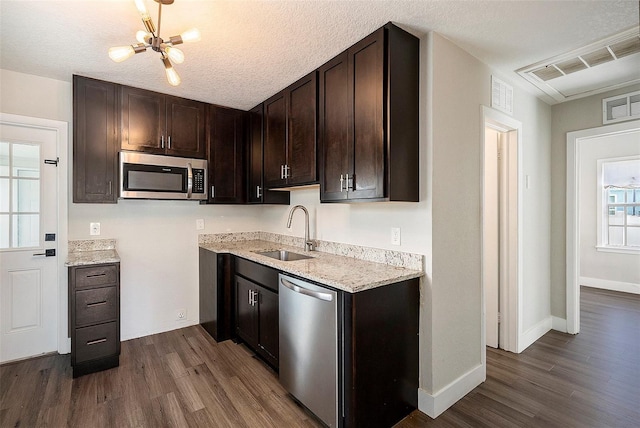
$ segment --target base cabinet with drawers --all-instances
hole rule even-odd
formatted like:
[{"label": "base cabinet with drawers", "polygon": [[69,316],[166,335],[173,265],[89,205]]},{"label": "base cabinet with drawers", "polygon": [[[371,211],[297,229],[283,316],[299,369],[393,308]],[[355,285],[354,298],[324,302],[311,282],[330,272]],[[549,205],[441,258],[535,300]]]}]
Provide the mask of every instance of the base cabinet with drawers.
[{"label": "base cabinet with drawers", "polygon": [[86,374],[119,366],[120,344],[120,263],[107,263],[101,264],[69,267],[69,331],[71,339],[71,362],[74,378]]}]

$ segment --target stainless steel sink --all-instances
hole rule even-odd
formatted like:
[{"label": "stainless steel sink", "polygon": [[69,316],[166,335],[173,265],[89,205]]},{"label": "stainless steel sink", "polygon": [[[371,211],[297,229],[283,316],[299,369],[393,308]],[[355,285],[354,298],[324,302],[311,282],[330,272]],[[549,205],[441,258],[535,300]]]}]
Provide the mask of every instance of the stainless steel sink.
[{"label": "stainless steel sink", "polygon": [[302,260],[311,258],[313,257],[309,256],[284,250],[276,250],[272,251],[256,252],[257,254],[269,257],[278,260],[285,261],[289,261]]}]

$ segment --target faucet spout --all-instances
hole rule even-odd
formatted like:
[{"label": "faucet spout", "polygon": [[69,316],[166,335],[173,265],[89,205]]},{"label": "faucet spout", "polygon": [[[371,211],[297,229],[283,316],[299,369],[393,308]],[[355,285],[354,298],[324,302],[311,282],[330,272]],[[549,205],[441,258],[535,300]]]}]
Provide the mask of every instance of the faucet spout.
[{"label": "faucet spout", "polygon": [[309,214],[307,209],[302,205],[296,205],[291,208],[289,214],[287,224],[287,228],[291,228],[292,218],[294,213],[297,209],[301,209],[305,215],[305,228],[304,247],[304,251],[314,251],[316,246],[315,241],[311,240],[309,236]]}]

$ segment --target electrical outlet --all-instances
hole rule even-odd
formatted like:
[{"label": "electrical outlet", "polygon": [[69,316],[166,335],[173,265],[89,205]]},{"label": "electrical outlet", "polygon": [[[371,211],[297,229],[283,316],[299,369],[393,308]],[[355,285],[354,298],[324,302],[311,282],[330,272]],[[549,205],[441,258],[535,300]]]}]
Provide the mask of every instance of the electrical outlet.
[{"label": "electrical outlet", "polygon": [[391,229],[391,244],[394,245],[401,245],[401,229],[398,227],[394,227],[392,228]]},{"label": "electrical outlet", "polygon": [[205,226],[205,224],[204,219],[196,219],[196,229],[199,230],[204,230]]},{"label": "electrical outlet", "polygon": [[90,223],[90,235],[95,236],[101,235],[100,234],[100,223],[97,223],[94,222]]},{"label": "electrical outlet", "polygon": [[185,309],[178,309],[176,312],[176,319],[179,320],[186,320],[187,316],[187,310]]}]

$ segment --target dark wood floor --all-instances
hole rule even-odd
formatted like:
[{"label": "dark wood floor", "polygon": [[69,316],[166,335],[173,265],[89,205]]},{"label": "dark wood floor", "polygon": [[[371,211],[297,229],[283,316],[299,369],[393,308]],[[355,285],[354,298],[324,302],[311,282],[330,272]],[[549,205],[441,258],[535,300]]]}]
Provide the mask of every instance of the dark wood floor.
[{"label": "dark wood floor", "polygon": [[487,380],[433,421],[421,412],[415,412],[396,426],[404,428],[421,427],[640,427],[640,296],[581,287],[581,332],[577,336],[550,331],[519,355],[487,348]]},{"label": "dark wood floor", "polygon": [[[122,342],[121,367],[72,380],[68,356],[48,356],[0,366],[0,427],[159,427],[164,426],[209,427],[319,427],[318,423],[289,398],[272,371],[243,346],[228,341],[217,344],[199,326]],[[416,410],[396,427],[636,427],[640,426],[640,296],[582,288],[582,332],[576,336],[551,331],[520,355],[487,349],[487,381],[434,420]]]}]

